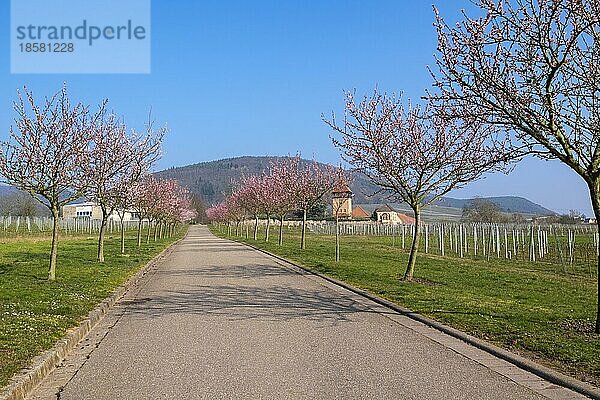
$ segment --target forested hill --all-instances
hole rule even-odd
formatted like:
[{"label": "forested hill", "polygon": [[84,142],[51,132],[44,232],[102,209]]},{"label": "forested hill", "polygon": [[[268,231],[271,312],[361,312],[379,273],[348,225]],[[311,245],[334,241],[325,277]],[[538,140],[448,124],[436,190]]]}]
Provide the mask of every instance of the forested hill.
[{"label": "forested hill", "polygon": [[[523,197],[511,196],[501,196],[497,197],[486,197],[485,199],[497,205],[503,212],[536,215],[548,215],[555,214],[554,212]],[[457,199],[448,197],[444,197],[436,204],[442,206],[462,209],[464,206],[469,204],[474,199]]]},{"label": "forested hill", "polygon": [[259,174],[267,170],[272,162],[278,159],[278,157],[261,157],[245,156],[243,157],[231,158],[214,161],[204,162],[181,167],[174,167],[157,173],[156,175],[162,178],[173,178],[178,180],[182,185],[187,187],[193,192],[201,196],[209,205],[220,202],[224,197],[224,193],[228,193],[231,191],[232,183],[239,181],[240,177],[244,175],[248,175]]},{"label": "forested hill", "polygon": [[[239,181],[242,175],[258,174],[268,170],[271,163],[282,157],[271,157],[243,156],[239,157],[199,163],[181,167],[175,167],[156,173],[159,177],[177,179],[180,183],[199,195],[210,205],[221,201],[224,197],[224,193],[229,193],[233,182]],[[351,177],[350,186],[354,193],[354,204],[380,204],[390,202],[397,202],[397,200],[388,198],[382,194],[374,194],[378,190],[364,175],[354,173]],[[512,196],[486,198],[498,206],[501,210],[506,212],[533,215],[549,215],[555,213],[524,198]],[[444,197],[436,205],[461,209],[473,199],[457,199]]]},{"label": "forested hill", "polygon": [[[268,170],[271,164],[283,157],[255,156],[238,157],[199,163],[181,167],[172,168],[156,173],[159,177],[177,179],[180,183],[199,195],[209,204],[217,203],[223,199],[223,193],[229,193],[233,182],[237,182],[242,175],[248,175],[259,174]],[[365,177],[359,174],[352,174],[350,185],[355,195],[354,202],[358,204],[369,203],[382,203],[389,200],[380,195],[370,196],[378,190]],[[302,160],[307,163],[311,161]]]}]

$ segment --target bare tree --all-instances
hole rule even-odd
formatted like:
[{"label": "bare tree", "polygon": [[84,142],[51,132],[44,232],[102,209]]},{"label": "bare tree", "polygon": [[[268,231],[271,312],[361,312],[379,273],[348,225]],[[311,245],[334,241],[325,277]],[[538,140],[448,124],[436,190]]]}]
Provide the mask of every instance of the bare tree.
[{"label": "bare tree", "polygon": [[379,93],[376,89],[372,96],[364,98],[360,103],[356,103],[352,92],[346,92],[344,123],[339,127],[334,118],[325,121],[332,129],[341,135],[341,139],[333,139],[334,144],[341,150],[344,159],[390,195],[407,203],[414,210],[415,226],[409,259],[404,279],[411,281],[418,249],[421,224],[421,210],[452,190],[481,177],[485,172],[497,169],[506,158],[503,149],[504,143],[495,142],[493,129],[484,130],[481,126],[456,119],[450,119],[431,113],[428,107],[405,107],[400,98]]},{"label": "bare tree", "polygon": [[[473,0],[474,4],[482,10],[483,16],[479,18],[466,18],[458,24],[447,25],[437,11],[438,52],[436,58],[439,71],[433,74],[437,89],[431,96],[438,106],[453,105],[464,118],[503,128],[520,138],[531,152],[543,158],[558,159],[580,175],[588,187],[595,216],[600,221],[600,6],[597,0],[558,1],[540,0]],[[598,305],[595,331],[600,334],[600,272],[598,282]]]},{"label": "bare tree", "polygon": [[0,196],[0,215],[13,215],[29,217],[34,217],[42,214],[47,215],[47,209],[38,202],[33,196],[26,192],[20,191],[16,191]]},{"label": "bare tree", "polygon": [[5,182],[29,193],[48,207],[54,220],[49,271],[49,279],[54,281],[55,277],[58,242],[58,218],[62,206],[81,196],[81,192],[75,189],[84,187],[86,166],[88,161],[91,126],[100,113],[90,117],[87,107],[80,103],[72,107],[67,96],[66,86],[52,97],[46,99],[43,105],[36,104],[32,93],[25,88],[23,96],[20,92],[13,108],[16,112],[15,127],[11,127],[9,141],[0,143],[0,172]]},{"label": "bare tree", "polygon": [[490,223],[507,222],[508,218],[502,212],[499,206],[489,200],[481,198],[475,198],[467,203],[463,208],[461,220],[469,222]]}]

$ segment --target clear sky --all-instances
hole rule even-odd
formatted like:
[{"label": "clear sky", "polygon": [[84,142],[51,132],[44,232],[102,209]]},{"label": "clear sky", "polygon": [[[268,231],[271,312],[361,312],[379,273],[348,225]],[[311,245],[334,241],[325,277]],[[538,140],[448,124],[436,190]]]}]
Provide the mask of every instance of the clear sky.
[{"label": "clear sky", "polygon": [[[304,157],[339,164],[340,156],[329,140],[330,130],[319,120],[322,113],[341,112],[343,89],[356,89],[360,95],[376,87],[387,92],[402,92],[408,97],[417,99],[431,83],[426,67],[432,64],[436,43],[431,5],[434,0],[323,0],[319,1],[282,0],[228,1],[152,0],[152,61],[150,74],[71,74],[19,75],[10,73],[9,31],[10,27],[10,1],[3,0],[0,7],[1,40],[0,63],[0,138],[5,138],[13,118],[12,104],[17,88],[27,85],[38,96],[52,94],[66,81],[72,98],[95,104],[108,97],[111,109],[122,115],[131,127],[141,128],[151,107],[155,121],[167,124],[170,130],[158,169],[241,155],[283,155],[301,152]],[[519,195],[559,212],[577,209],[591,216],[591,207],[583,180],[558,163],[526,159],[509,175],[492,175],[451,194],[456,197],[503,195]],[[436,0],[441,12],[450,21],[458,19],[461,8],[469,7],[468,0]]]}]

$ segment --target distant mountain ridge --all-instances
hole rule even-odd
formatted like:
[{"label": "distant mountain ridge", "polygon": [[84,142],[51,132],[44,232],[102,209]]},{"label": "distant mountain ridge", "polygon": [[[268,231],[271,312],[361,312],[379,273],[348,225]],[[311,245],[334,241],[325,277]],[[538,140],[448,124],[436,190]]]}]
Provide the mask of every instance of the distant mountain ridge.
[{"label": "distant mountain ridge", "polygon": [[[209,204],[215,204],[223,200],[225,193],[231,192],[232,182],[239,181],[242,175],[248,175],[259,174],[267,170],[272,163],[286,157],[262,156],[242,156],[237,157],[205,162],[179,167],[174,167],[155,173],[162,178],[171,178],[175,179],[205,200]],[[377,204],[390,203],[395,201],[384,194],[377,194],[377,187],[372,184],[367,177],[358,173],[351,173],[350,187],[354,193],[354,204]],[[555,212],[524,198],[515,196],[500,196],[483,198],[495,203],[503,212],[531,215],[551,215]],[[437,206],[461,209],[474,199],[459,199],[448,197],[444,197],[436,203]]]},{"label": "distant mountain ridge", "polygon": [[[502,212],[537,215],[554,215],[556,213],[544,207],[525,198],[516,196],[499,196],[495,197],[484,197],[483,199],[490,201],[499,207]],[[462,209],[463,208],[471,203],[475,199],[459,199],[448,197],[444,197],[435,204],[442,206]]]}]

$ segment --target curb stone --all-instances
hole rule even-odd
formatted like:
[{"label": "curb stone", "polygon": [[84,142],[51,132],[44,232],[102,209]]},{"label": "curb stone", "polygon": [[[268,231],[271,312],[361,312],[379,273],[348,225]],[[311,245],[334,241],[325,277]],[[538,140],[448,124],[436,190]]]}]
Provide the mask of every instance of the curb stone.
[{"label": "curb stone", "polygon": [[29,367],[22,370],[13,377],[7,386],[0,391],[0,400],[22,400],[48,376],[76,346],[104,317],[110,308],[118,301],[148,273],[161,260],[172,251],[175,245],[183,239],[179,239],[171,244],[150,260],[123,284],[116,289],[113,294],[99,303],[78,326],[67,331],[67,334],[50,349],[33,359]]},{"label": "curb stone", "polygon": [[465,342],[479,349],[489,353],[522,369],[538,376],[548,381],[572,390],[593,399],[600,400],[600,389],[590,384],[568,376],[515,354],[451,327],[438,322],[392,302],[355,287],[347,283],[325,275],[250,244],[235,240],[234,241],[239,243],[299,269],[312,275],[317,276],[327,281],[373,301],[378,304],[393,310],[403,315]]}]

